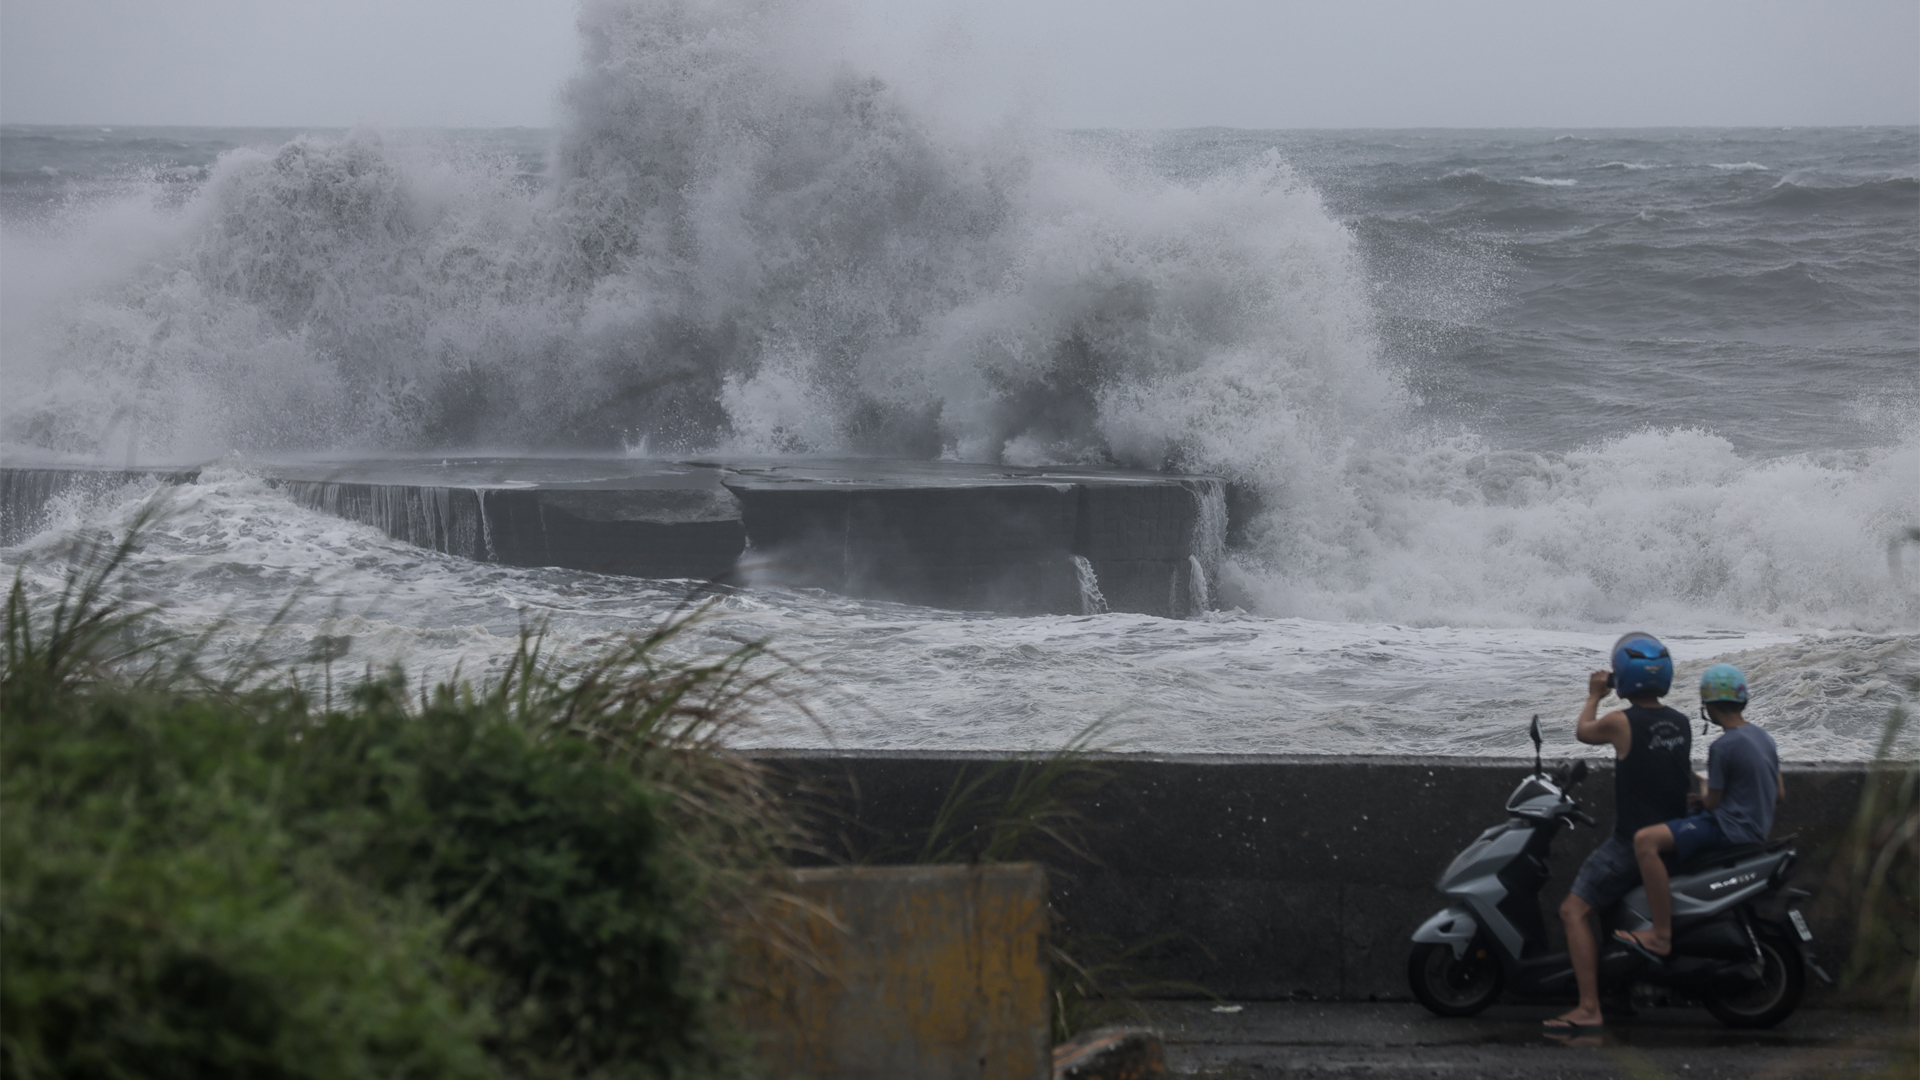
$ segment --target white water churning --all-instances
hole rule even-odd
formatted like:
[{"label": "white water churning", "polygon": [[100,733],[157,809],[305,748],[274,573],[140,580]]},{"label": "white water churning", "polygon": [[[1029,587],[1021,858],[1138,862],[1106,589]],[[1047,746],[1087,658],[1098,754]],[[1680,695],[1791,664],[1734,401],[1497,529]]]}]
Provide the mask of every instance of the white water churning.
[{"label": "white water churning", "polygon": [[1187,482],[1195,497],[1196,513],[1190,541],[1189,570],[1189,614],[1198,615],[1213,609],[1216,603],[1214,584],[1218,579],[1221,564],[1224,558],[1228,519],[1225,484],[1219,480],[1202,478]]},{"label": "white water churning", "polygon": [[1082,607],[1082,614],[1089,616],[1105,614],[1109,611],[1108,603],[1099,586],[1096,572],[1088,559],[1079,555],[1072,555],[1071,559],[1076,572]]}]

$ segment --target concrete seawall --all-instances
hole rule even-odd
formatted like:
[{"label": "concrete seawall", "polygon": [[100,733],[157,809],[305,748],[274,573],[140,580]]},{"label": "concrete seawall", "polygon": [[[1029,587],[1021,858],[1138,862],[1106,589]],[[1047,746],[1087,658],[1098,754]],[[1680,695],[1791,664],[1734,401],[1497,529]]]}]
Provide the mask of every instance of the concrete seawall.
[{"label": "concrete seawall", "polygon": [[[996,467],[957,463],[845,459],[671,461],[612,458],[466,458],[271,462],[258,465],[258,474],[302,505],[377,527],[395,539],[459,557],[525,567],[554,567],[634,576],[812,587],[857,597],[1014,614],[1081,614],[1104,609],[1183,618],[1207,607],[1227,530],[1225,486],[1211,478],[1096,469]],[[42,527],[49,503],[68,492],[110,490],[132,481],[195,483],[198,469],[115,470],[12,464],[0,468],[0,544],[18,543]]]},{"label": "concrete seawall", "polygon": [[[1145,947],[1127,960],[1140,978],[1161,984],[1164,995],[1204,991],[1231,998],[1405,999],[1405,965],[1410,933],[1443,903],[1432,882],[1454,854],[1483,829],[1504,819],[1504,800],[1531,762],[1456,758],[1101,755],[1089,760],[1102,781],[1072,799],[1083,859],[1053,846],[1053,907],[1068,939]],[[758,754],[790,778],[789,792],[817,807],[854,857],[886,863],[911,857],[957,780],[1000,768],[975,802],[984,806],[1006,795],[1014,779],[1004,754],[767,751]],[[1868,767],[1863,764],[1789,765],[1774,836],[1799,833],[1796,884],[1817,893],[1807,904],[1821,956],[1837,965],[1850,944],[1848,920],[1819,894],[1837,843],[1856,810]],[[1543,911],[1558,938],[1554,909],[1602,832],[1583,828],[1564,833],[1556,843],[1552,880],[1542,894]],[[1574,792],[1605,827],[1612,815],[1611,764],[1606,763]]]}]

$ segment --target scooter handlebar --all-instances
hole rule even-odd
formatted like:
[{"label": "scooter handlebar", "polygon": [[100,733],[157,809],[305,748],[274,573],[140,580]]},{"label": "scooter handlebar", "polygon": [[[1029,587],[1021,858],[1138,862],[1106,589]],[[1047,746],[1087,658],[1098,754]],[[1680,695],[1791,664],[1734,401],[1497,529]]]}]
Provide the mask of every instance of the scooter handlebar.
[{"label": "scooter handlebar", "polygon": [[1569,816],[1575,820],[1590,827],[1597,827],[1597,822],[1592,816],[1581,810],[1575,809],[1570,812]]}]

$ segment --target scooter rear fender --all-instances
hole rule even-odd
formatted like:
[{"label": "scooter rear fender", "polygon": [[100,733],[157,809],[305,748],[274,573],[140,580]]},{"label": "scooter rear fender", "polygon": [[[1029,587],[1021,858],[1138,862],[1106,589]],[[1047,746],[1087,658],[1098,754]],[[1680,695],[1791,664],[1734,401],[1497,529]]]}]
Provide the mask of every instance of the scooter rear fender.
[{"label": "scooter rear fender", "polygon": [[1432,916],[1413,934],[1412,940],[1417,943],[1444,944],[1450,946],[1456,959],[1464,957],[1466,949],[1478,932],[1479,926],[1473,914],[1463,905],[1451,905]]}]

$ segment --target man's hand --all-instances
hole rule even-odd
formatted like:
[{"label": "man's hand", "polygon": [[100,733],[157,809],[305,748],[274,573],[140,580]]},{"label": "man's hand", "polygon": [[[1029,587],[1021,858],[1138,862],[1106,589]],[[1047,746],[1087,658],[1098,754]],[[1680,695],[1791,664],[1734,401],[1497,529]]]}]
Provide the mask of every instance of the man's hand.
[{"label": "man's hand", "polygon": [[1610,692],[1611,672],[1603,670],[1590,673],[1588,684],[1588,697],[1576,721],[1575,737],[1579,741],[1588,745],[1609,744],[1614,746],[1617,758],[1625,757],[1631,747],[1631,730],[1624,713],[1615,711],[1602,716],[1597,715],[1599,704]]},{"label": "man's hand", "polygon": [[1596,704],[1608,695],[1611,689],[1612,675],[1611,671],[1601,670],[1592,672],[1589,677],[1588,690],[1589,699]]}]

